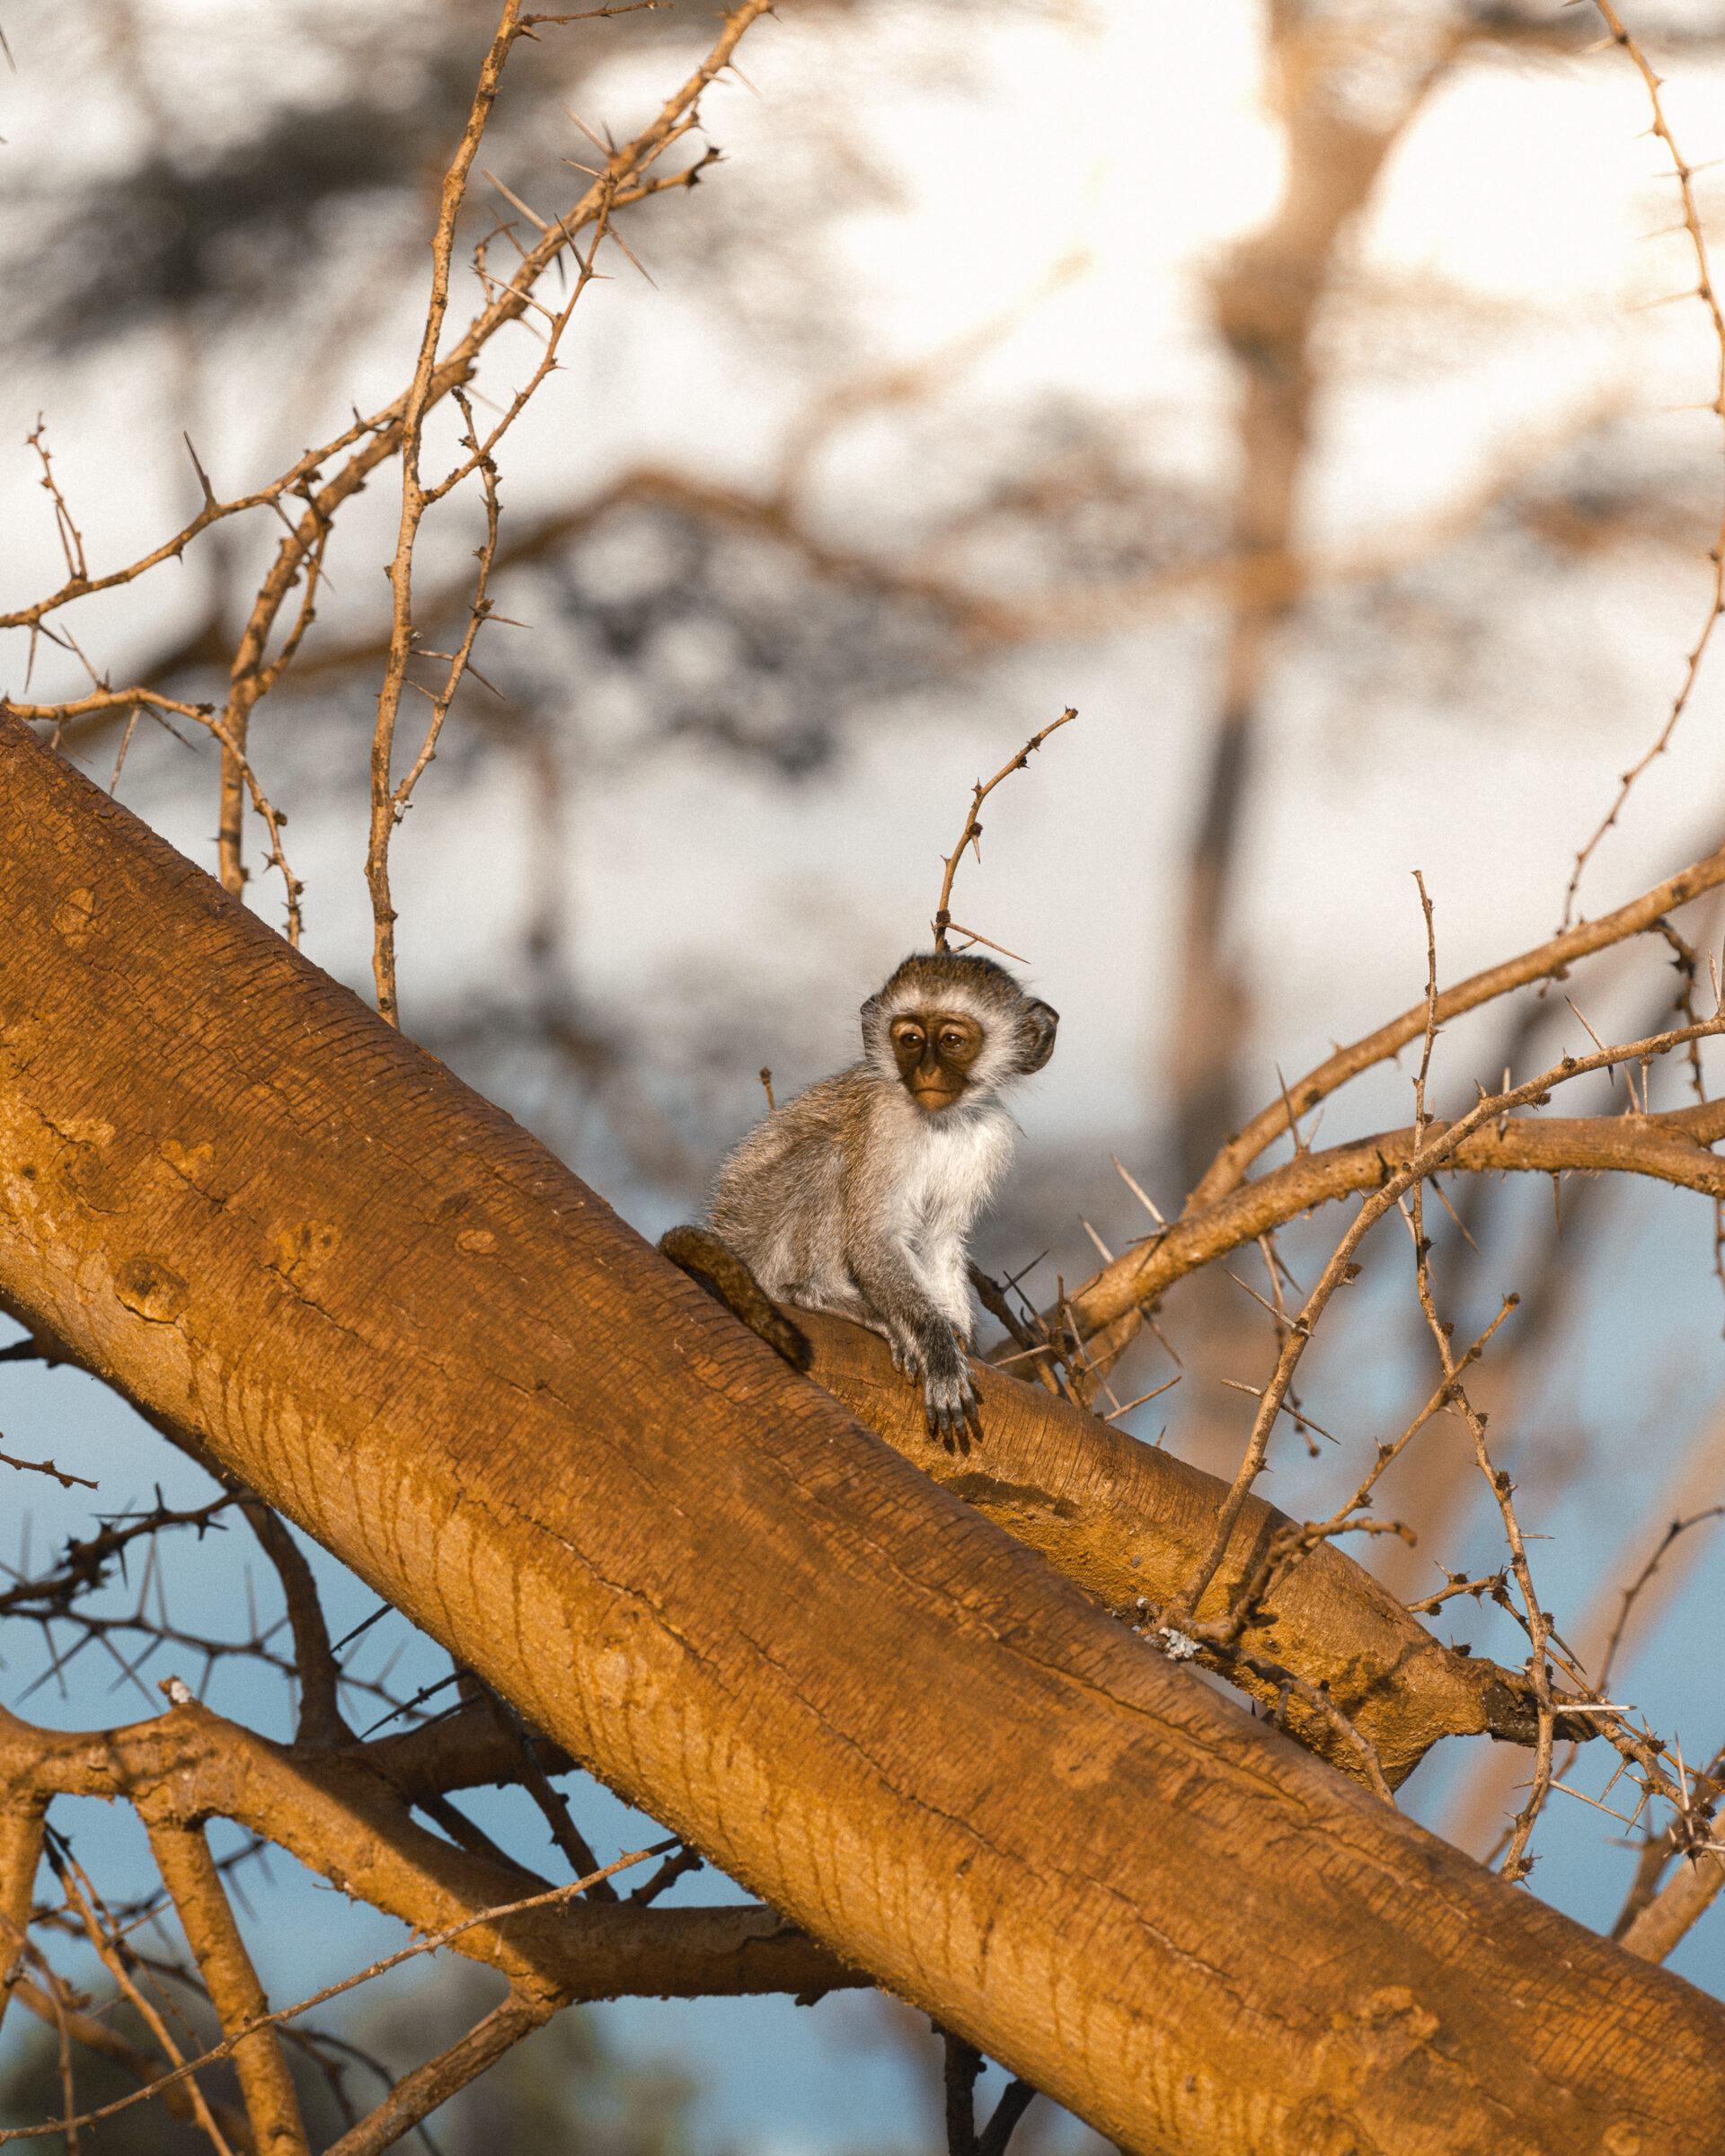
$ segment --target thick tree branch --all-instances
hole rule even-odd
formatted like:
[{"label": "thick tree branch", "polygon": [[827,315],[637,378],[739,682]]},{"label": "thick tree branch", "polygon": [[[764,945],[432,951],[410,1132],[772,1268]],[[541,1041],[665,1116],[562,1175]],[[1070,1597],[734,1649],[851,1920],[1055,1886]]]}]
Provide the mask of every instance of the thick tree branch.
[{"label": "thick tree branch", "polygon": [[[949,1454],[928,1444],[917,1391],[893,1369],[884,1341],[842,1320],[797,1312],[816,1350],[812,1376],[889,1444],[1128,1621],[1173,1598],[1209,1548],[1227,1485],[1164,1450],[1142,1444],[1069,1402],[983,1365],[975,1369],[985,1437],[968,1455]],[[1199,1658],[1284,1717],[1299,1739],[1348,1773],[1365,1780],[1359,1749],[1323,1712],[1252,1666],[1257,1661],[1286,1666],[1319,1690],[1369,1739],[1392,1786],[1403,1781],[1431,1745],[1448,1735],[1482,1734],[1531,1745],[1537,1725],[1525,1675],[1446,1648],[1362,1567],[1333,1543],[1316,1548],[1275,1590],[1272,1614],[1259,1617],[1241,1634],[1246,1659],[1201,1652]],[[1236,1523],[1225,1560],[1198,1610],[1200,1621],[1223,1615],[1289,1521],[1268,1502],[1252,1498]]]},{"label": "thick tree branch", "polygon": [[4,2021],[7,2003],[24,1972],[28,1929],[33,1906],[34,1885],[43,1849],[45,1802],[23,1793],[9,1792],[0,1809],[0,2022]]},{"label": "thick tree branch", "polygon": [[1715,1846],[1692,1854],[1635,1916],[1619,1938],[1623,1949],[1655,1963],[1665,1960],[1725,1887],[1725,1855]]},{"label": "thick tree branch", "polygon": [[326,2156],[379,2156],[437,2108],[489,2069],[498,2059],[544,2023],[551,2010],[543,2001],[510,1994],[453,2046],[403,2077],[376,2108],[330,2147]]},{"label": "thick tree branch", "polygon": [[[1553,2156],[1593,2156],[1624,2121],[1668,2156],[1711,2156],[1725,2098],[1725,2008],[1495,1880],[1128,1634],[1048,1566],[882,1445],[652,1251],[557,1162],[13,724],[0,723],[0,1298],[151,1411],[181,1425],[582,1761],[832,1948],[1127,2146],[1198,2156],[1305,2156],[1315,2141],[1405,2148],[1411,2116],[1431,2149],[1535,2143]],[[493,1926],[497,1957],[530,1982],[540,1933]],[[657,1913],[588,1903],[556,1912],[558,1931]],[[392,1857],[349,1840],[343,1860],[357,1892]]]},{"label": "thick tree branch", "polygon": [[[193,1829],[219,1816],[288,1850],[310,1870],[423,1933],[521,1898],[528,1874],[456,1847],[420,1825],[358,1746],[350,1755],[275,1745],[185,1699],[156,1720],[92,1734],[37,1729],[0,1710],[0,1821],[35,1817],[54,1796],[132,1799],[156,1825]],[[865,1981],[774,1912],[756,1906],[659,1909],[586,1900],[462,1931],[455,1949],[499,1970],[519,1990],[562,2003],[626,1995],[733,1995],[786,1991],[807,1996]]]}]

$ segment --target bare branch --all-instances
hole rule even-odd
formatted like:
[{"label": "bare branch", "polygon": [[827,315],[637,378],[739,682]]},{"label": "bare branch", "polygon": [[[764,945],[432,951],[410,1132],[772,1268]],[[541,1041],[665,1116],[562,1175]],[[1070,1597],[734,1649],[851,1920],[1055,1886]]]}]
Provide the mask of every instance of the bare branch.
[{"label": "bare branch", "polygon": [[[1352,1272],[1352,1254],[1369,1230],[1410,1187],[1449,1162],[1468,1137],[1516,1108],[1545,1100],[1554,1086],[1588,1073],[1662,1054],[1694,1038],[1712,1038],[1725,1031],[1725,1017],[1716,1017],[1698,1027],[1682,1028],[1581,1058],[1568,1056],[1534,1080],[1482,1099],[1465,1115],[1417,1145],[1404,1164],[1388,1173],[1376,1190],[1365,1199],[1288,1333],[1261,1402],[1240,1469],[1218,1518],[1212,1550],[1163,1617],[1164,1627],[1184,1630],[1196,1603],[1220,1561],[1240,1507],[1263,1464],[1270,1435],[1295,1370],[1331,1295]],[[1309,1155],[1294,1165],[1307,1166]]]},{"label": "bare branch", "polygon": [[308,2143],[294,2086],[275,2028],[267,2025],[268,2001],[245,1947],[201,1829],[159,1819],[149,1823],[151,1849],[226,2035],[235,2039],[234,2057],[258,2156],[308,2156]]},{"label": "bare branch", "polygon": [[[1685,869],[1611,913],[1568,929],[1517,957],[1470,976],[1438,995],[1435,1018],[1439,1025],[1523,986],[1561,976],[1574,962],[1657,926],[1664,915],[1725,882],[1725,849]],[[1209,1205],[1236,1187],[1253,1161],[1289,1127],[1291,1116],[1305,1114],[1353,1077],[1387,1059],[1422,1035],[1428,1018],[1424,998],[1395,1019],[1332,1055],[1293,1083],[1222,1147],[1191,1194],[1191,1206]],[[1080,1302],[1090,1293],[1093,1281],[1080,1292]]]},{"label": "bare branch", "polygon": [[[1694,292],[1706,307],[1718,349],[1712,410],[1725,427],[1725,315],[1712,272],[1707,245],[1693,186],[1694,172],[1671,133],[1660,97],[1661,82],[1610,0],[1595,0],[1617,45],[1626,52],[1643,81],[1652,113],[1652,133],[1666,147],[1680,192],[1682,220],[1694,252],[1699,279]],[[1721,614],[1725,612],[1725,510],[1723,507],[1710,553],[1712,585],[1706,614],[1696,640],[1685,656],[1684,674],[1662,729],[1650,747],[1621,775],[1617,790],[1602,821],[1577,853],[1564,895],[1561,928],[1569,927],[1582,876],[1598,844],[1616,823],[1632,789],[1647,769],[1665,753],[1687,707]]]},{"label": "bare branch", "polygon": [[[973,847],[980,862],[979,840],[983,830],[978,817],[983,801],[1005,779],[1014,772],[1027,767],[1031,756],[1053,732],[1077,718],[1076,708],[1067,707],[1057,719],[1032,737],[1022,749],[986,782],[977,781],[965,824],[952,853],[945,859],[943,878],[932,925],[935,950],[946,950],[949,930],[953,927],[949,908],[956,870],[967,846]],[[969,930],[959,929],[955,932],[984,943],[987,940]]]}]

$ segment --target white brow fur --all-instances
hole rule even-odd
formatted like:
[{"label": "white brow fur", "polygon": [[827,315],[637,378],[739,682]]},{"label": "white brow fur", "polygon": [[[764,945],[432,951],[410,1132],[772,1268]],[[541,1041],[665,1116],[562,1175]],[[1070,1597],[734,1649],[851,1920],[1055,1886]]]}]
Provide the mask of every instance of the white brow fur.
[{"label": "white brow fur", "polygon": [[[979,1094],[992,1091],[1012,1075],[1014,1045],[1010,1030],[1000,1024],[998,1011],[962,984],[943,987],[938,998],[941,1011],[969,1017],[983,1029],[984,1044],[969,1073],[970,1084]],[[915,983],[909,983],[880,999],[883,1022],[926,1008],[927,994]],[[897,1080],[897,1072],[887,1063],[882,1074]]]}]

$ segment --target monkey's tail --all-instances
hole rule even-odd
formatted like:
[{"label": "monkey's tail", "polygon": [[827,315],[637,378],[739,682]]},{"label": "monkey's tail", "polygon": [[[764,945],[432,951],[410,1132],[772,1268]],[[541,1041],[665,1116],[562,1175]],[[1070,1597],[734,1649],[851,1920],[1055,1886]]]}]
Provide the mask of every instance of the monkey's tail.
[{"label": "monkey's tail", "polygon": [[746,1262],[722,1239],[710,1230],[694,1225],[678,1225],[668,1231],[658,1244],[659,1251],[698,1283],[799,1371],[807,1372],[812,1362],[812,1348],[807,1337],[768,1296]]}]

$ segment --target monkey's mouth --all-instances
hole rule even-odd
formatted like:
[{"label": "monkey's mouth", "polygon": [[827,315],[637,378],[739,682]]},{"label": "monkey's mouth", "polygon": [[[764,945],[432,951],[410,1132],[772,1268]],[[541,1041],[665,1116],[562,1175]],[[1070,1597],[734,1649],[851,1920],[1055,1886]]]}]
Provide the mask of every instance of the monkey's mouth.
[{"label": "monkey's mouth", "polygon": [[927,1086],[914,1086],[911,1091],[917,1105],[926,1112],[936,1112],[951,1105],[959,1099],[958,1089]]}]

